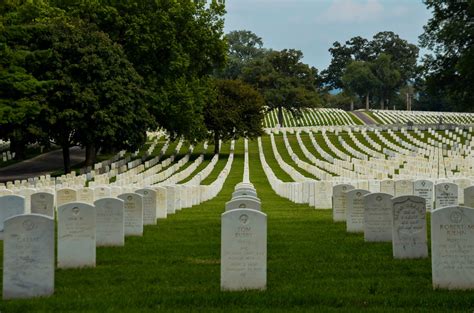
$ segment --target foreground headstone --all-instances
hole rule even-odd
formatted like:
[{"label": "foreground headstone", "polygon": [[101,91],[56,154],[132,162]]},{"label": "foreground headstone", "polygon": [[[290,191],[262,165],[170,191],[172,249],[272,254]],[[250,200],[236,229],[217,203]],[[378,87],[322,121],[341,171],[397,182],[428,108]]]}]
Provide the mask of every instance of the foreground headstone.
[{"label": "foreground headstone", "polygon": [[144,188],[136,191],[136,194],[137,193],[143,196],[143,224],[146,225],[155,225],[156,223],[156,218],[157,196],[156,191],[149,188]]},{"label": "foreground headstone", "polygon": [[221,290],[227,290],[266,289],[267,263],[267,218],[266,214],[255,210],[247,209],[235,209],[223,213],[221,219]]},{"label": "foreground headstone", "polygon": [[28,298],[43,296],[48,296],[54,294],[54,264],[55,260],[54,223],[54,219],[42,215],[30,214],[15,216],[8,219],[4,222],[5,232],[3,258],[3,299]]},{"label": "foreground headstone", "polygon": [[365,207],[364,196],[370,192],[367,190],[359,189],[356,189],[346,192],[346,231],[352,233],[364,233],[364,217]]},{"label": "foreground headstone", "polygon": [[16,215],[25,214],[25,201],[24,197],[20,196],[12,195],[7,195],[0,197],[0,240],[4,239],[3,238],[4,230],[4,221],[9,218]]},{"label": "foreground headstone", "polygon": [[58,268],[95,267],[96,261],[96,214],[95,207],[86,203],[73,202],[62,205],[58,209]]},{"label": "foreground headstone", "polygon": [[333,187],[332,199],[333,215],[333,222],[339,222],[346,221],[346,192],[354,189],[354,186],[347,184],[340,184]]},{"label": "foreground headstone", "polygon": [[427,211],[432,211],[433,209],[433,185],[434,187],[433,182],[432,182],[428,180],[418,180],[414,182],[414,190],[413,194],[420,197],[425,199],[426,203],[426,207]]},{"label": "foreground headstone", "polygon": [[40,214],[48,216],[54,218],[54,195],[50,193],[43,192],[39,192],[31,195],[31,213],[34,214]]},{"label": "foreground headstone", "polygon": [[474,208],[474,186],[470,186],[472,187],[465,188],[464,193],[464,206]]},{"label": "foreground headstone", "polygon": [[109,198],[105,197],[95,201],[94,204],[96,208],[96,246],[124,246],[124,201],[116,198]]},{"label": "foreground headstone", "polygon": [[124,230],[126,236],[143,236],[143,200],[141,195],[134,193],[125,193],[118,196],[118,198],[124,200]]},{"label": "foreground headstone", "polygon": [[449,206],[457,206],[458,204],[458,187],[456,184],[452,183],[443,183],[435,185],[435,208],[439,208]]},{"label": "foreground headstone", "polygon": [[392,232],[392,246],[394,258],[401,259],[422,258],[428,257],[428,255],[426,221],[426,208],[425,201],[423,198],[415,196],[400,196],[402,197],[392,198],[393,213]]},{"label": "foreground headstone", "polygon": [[372,193],[364,196],[365,207],[364,216],[364,240],[367,242],[390,242],[392,238],[392,195],[383,193]]},{"label": "foreground headstone", "polygon": [[251,209],[261,211],[261,203],[257,198],[250,196],[240,196],[232,199],[226,203],[225,208],[226,211],[234,209],[246,209],[244,208]]},{"label": "foreground headstone", "polygon": [[431,216],[432,273],[433,287],[437,289],[474,289],[474,209],[460,206],[451,206],[434,210]]},{"label": "foreground headstone", "polygon": [[332,188],[333,190],[332,182],[328,181],[315,181],[314,184],[315,191],[314,194],[314,199],[315,205],[314,203],[315,208],[324,209],[330,209],[332,205]]}]

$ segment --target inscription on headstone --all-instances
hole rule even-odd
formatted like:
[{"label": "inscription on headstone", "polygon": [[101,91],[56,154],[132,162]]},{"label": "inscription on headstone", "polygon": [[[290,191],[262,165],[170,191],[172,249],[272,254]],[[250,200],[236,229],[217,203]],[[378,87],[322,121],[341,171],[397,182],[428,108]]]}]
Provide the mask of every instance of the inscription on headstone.
[{"label": "inscription on headstone", "polygon": [[425,199],[426,203],[426,207],[427,211],[432,211],[433,207],[433,182],[432,182],[428,180],[418,180],[414,182],[414,195]]},{"label": "inscription on headstone", "polygon": [[458,187],[456,184],[452,183],[440,183],[442,184],[437,184],[435,187],[435,208],[439,208],[449,206],[457,206],[458,204]]}]

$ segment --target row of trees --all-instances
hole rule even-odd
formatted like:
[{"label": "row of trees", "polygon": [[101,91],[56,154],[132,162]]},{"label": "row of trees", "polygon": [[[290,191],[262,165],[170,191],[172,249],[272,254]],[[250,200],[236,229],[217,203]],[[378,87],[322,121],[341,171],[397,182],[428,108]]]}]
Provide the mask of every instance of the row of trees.
[{"label": "row of trees", "polygon": [[[26,144],[36,142],[48,145],[52,142],[62,147],[66,172],[70,171],[69,146],[80,145],[86,148],[86,165],[93,164],[98,150],[138,149],[145,142],[147,129],[166,128],[174,137],[183,136],[191,140],[202,140],[217,126],[210,114],[220,105],[235,105],[225,101],[226,96],[235,97],[241,88],[249,100],[246,105],[233,108],[233,128],[229,129],[229,119],[223,129],[216,130],[214,138],[218,139],[239,134],[257,134],[254,125],[262,115],[262,102],[258,94],[249,91],[241,84],[224,80],[217,83],[211,73],[223,66],[226,60],[227,48],[223,35],[224,4],[220,1],[111,0],[107,1],[17,0],[5,0],[0,3],[0,137],[11,140],[11,149],[22,159]],[[255,113],[257,118],[239,120],[250,112]],[[247,107],[249,101],[255,104],[252,108]]]}]

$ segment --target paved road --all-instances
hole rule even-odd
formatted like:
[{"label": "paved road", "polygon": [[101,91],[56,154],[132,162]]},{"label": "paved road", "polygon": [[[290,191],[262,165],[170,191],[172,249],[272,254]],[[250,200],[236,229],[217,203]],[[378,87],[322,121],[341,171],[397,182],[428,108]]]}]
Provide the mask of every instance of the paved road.
[{"label": "paved road", "polygon": [[378,124],[373,120],[373,119],[362,111],[353,111],[352,113],[358,117],[364,123],[368,125]]},{"label": "paved road", "polygon": [[[38,156],[0,169],[0,182],[12,181],[19,179],[25,179],[48,174],[57,170],[61,170],[63,166],[62,150],[56,150]],[[71,166],[83,162],[85,159],[85,151],[79,147],[70,147]]]}]

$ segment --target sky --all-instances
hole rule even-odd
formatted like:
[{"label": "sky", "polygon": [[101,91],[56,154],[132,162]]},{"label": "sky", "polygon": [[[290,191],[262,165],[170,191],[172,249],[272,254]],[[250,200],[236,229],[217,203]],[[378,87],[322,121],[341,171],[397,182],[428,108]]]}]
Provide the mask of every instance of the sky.
[{"label": "sky", "polygon": [[280,50],[287,48],[297,49],[302,51],[304,55],[304,62],[315,67],[320,71],[326,68],[332,59],[328,50],[335,41],[344,42],[355,36],[361,36],[370,40],[379,31],[393,31],[401,37],[411,43],[418,44],[418,36],[423,33],[423,27],[431,16],[431,12],[426,7],[421,0],[226,0],[225,33],[235,30],[250,30],[262,38],[265,48]]}]

